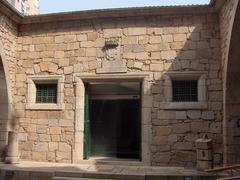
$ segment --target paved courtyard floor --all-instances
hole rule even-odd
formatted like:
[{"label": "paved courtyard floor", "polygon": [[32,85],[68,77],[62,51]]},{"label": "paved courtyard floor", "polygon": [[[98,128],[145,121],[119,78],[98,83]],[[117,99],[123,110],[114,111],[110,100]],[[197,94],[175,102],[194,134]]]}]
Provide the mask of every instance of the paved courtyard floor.
[{"label": "paved courtyard floor", "polygon": [[128,165],[128,162],[120,163],[120,165],[110,164],[100,164],[92,162],[86,162],[83,164],[72,164],[54,163],[32,162],[23,161],[18,164],[0,164],[0,168],[1,172],[5,172],[5,175],[11,176],[13,172],[15,176],[31,176],[66,177],[75,177],[82,178],[86,177],[88,178],[121,179],[126,179],[126,177],[132,177],[129,179],[146,179],[147,176],[153,179],[161,176],[182,177],[184,178],[189,176],[194,177],[205,177],[209,177],[209,174],[202,172],[200,172],[194,169],[188,169],[181,167],[166,167],[144,166],[137,163],[133,163]]}]

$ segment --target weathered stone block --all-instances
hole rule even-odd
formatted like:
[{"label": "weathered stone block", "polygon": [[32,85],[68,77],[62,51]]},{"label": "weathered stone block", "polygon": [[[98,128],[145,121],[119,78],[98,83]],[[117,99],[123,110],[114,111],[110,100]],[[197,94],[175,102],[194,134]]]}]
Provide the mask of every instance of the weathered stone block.
[{"label": "weathered stone block", "polygon": [[143,63],[141,62],[135,62],[134,64],[134,68],[139,69],[141,70],[143,66]]},{"label": "weathered stone block", "polygon": [[188,118],[193,119],[199,119],[201,116],[201,111],[189,110],[191,111],[187,111],[187,114]]},{"label": "weathered stone block", "polygon": [[172,134],[168,136],[168,141],[169,143],[173,143],[178,141],[178,136],[176,134]]},{"label": "weathered stone block", "polygon": [[159,110],[157,115],[158,119],[168,120],[173,119],[177,118],[176,117],[176,116],[175,112],[171,111],[160,110],[160,112]]},{"label": "weathered stone block", "polygon": [[79,63],[80,64],[74,64],[74,72],[82,72],[83,70],[83,65]]},{"label": "weathered stone block", "polygon": [[63,43],[64,41],[64,37],[62,36],[55,36],[55,43]]},{"label": "weathered stone block", "polygon": [[39,134],[39,141],[42,142],[49,142],[50,140],[50,135],[44,134]]},{"label": "weathered stone block", "polygon": [[46,161],[46,152],[34,152],[36,151],[32,152],[32,160],[41,161]]},{"label": "weathered stone block", "polygon": [[158,127],[154,127],[155,131],[156,131],[156,135],[159,136],[170,135],[172,131],[170,127],[168,126],[156,126]]},{"label": "weathered stone block", "polygon": [[198,160],[197,163],[197,169],[202,170],[212,169],[213,165],[214,164],[210,161],[202,161]]},{"label": "weathered stone block", "polygon": [[202,114],[202,119],[209,120],[213,120],[214,118],[214,112],[212,111],[203,111]]},{"label": "weathered stone block", "polygon": [[173,36],[169,34],[170,35],[162,35],[162,40],[165,42],[173,42]]},{"label": "weathered stone block", "polygon": [[96,32],[91,32],[87,34],[87,40],[90,41],[95,41],[98,37],[98,33]]},{"label": "weathered stone block", "polygon": [[176,111],[176,119],[182,120],[186,120],[187,118],[187,116],[186,111]]},{"label": "weathered stone block", "polygon": [[171,49],[178,50],[182,49],[184,47],[184,43],[182,42],[172,42],[170,45]]},{"label": "weathered stone block", "polygon": [[55,51],[54,59],[55,58],[64,58],[65,54],[65,52],[63,51]]},{"label": "weathered stone block", "polygon": [[87,41],[87,35],[85,34],[81,34],[77,35],[77,41]]},{"label": "weathered stone block", "polygon": [[166,136],[157,136],[153,137],[153,144],[158,145],[167,145],[168,141],[168,137]]},{"label": "weathered stone block", "polygon": [[50,127],[49,130],[50,130],[50,134],[54,135],[58,135],[61,134],[61,127]]},{"label": "weathered stone block", "polygon": [[49,63],[48,66],[48,71],[53,73],[56,74],[58,69],[58,66],[57,65],[53,63]]},{"label": "weathered stone block", "polygon": [[174,148],[178,150],[192,150],[193,148],[193,144],[189,142],[178,142],[174,144]]},{"label": "weathered stone block", "polygon": [[94,45],[95,45],[93,41],[83,41],[80,43],[80,47],[87,48],[94,47]]},{"label": "weathered stone block", "polygon": [[174,127],[171,129],[173,129],[173,133],[181,134],[185,133],[190,132],[190,124],[188,123],[184,123],[180,124],[176,124],[172,126]]},{"label": "weathered stone block", "polygon": [[38,152],[47,152],[48,150],[48,143],[46,142],[38,142],[35,146],[35,151]]},{"label": "weathered stone block", "polygon": [[187,50],[189,51],[184,51],[180,54],[179,58],[180,56],[180,59],[188,59],[186,60],[196,59],[196,52],[195,51]]},{"label": "weathered stone block", "polygon": [[143,52],[139,53],[136,53],[136,59],[143,60],[147,60],[149,57],[149,53],[147,52]]},{"label": "weathered stone block", "polygon": [[[27,141],[27,135],[28,137],[27,133],[18,133],[18,140],[21,141]],[[5,138],[4,137],[4,139],[5,139]]]},{"label": "weathered stone block", "polygon": [[71,74],[73,71],[73,66],[67,66],[69,67],[64,67],[64,74]]},{"label": "weathered stone block", "polygon": [[159,44],[163,41],[161,36],[150,36],[150,41],[149,39],[150,44]]},{"label": "weathered stone block", "polygon": [[195,142],[196,148],[199,149],[203,150],[207,150],[212,148],[212,140],[210,139],[197,139]]},{"label": "weathered stone block", "polygon": [[133,28],[128,28],[128,32],[127,30],[128,34],[128,35],[133,36],[144,35],[148,32],[147,31],[146,27],[131,27]]},{"label": "weathered stone block", "polygon": [[74,123],[73,125],[73,121],[69,120],[61,119],[59,121],[59,126],[64,127],[73,127]]},{"label": "weathered stone block", "polygon": [[201,132],[205,132],[205,133],[209,131],[209,122],[191,122],[191,131],[194,132],[199,132],[197,133]]},{"label": "weathered stone block", "polygon": [[161,53],[161,57],[162,59],[171,60],[175,59],[177,55],[176,52],[177,51],[170,50],[168,51],[162,51]]},{"label": "weathered stone block", "polygon": [[52,142],[59,142],[60,140],[60,136],[58,135],[51,135],[51,138]]},{"label": "weathered stone block", "polygon": [[220,122],[213,122],[210,124],[210,129],[208,130],[212,133],[216,133],[220,134],[222,131],[222,123]]},{"label": "weathered stone block", "polygon": [[59,145],[59,151],[64,152],[71,152],[71,146],[69,144],[62,142],[60,142]]},{"label": "weathered stone block", "polygon": [[132,51],[135,53],[137,53],[144,52],[144,46],[142,45],[133,45],[133,47]]},{"label": "weathered stone block", "polygon": [[122,44],[125,45],[133,44],[137,44],[137,37],[123,37],[122,40]]},{"label": "weathered stone block", "polygon": [[160,72],[164,70],[164,66],[163,63],[153,63],[155,64],[150,64],[150,69],[151,71]]},{"label": "weathered stone block", "polygon": [[27,131],[28,132],[36,132],[36,125],[34,124],[30,124],[29,126],[28,124]]},{"label": "weathered stone block", "polygon": [[177,42],[184,42],[188,39],[187,38],[186,34],[174,34],[173,37],[174,41]]},{"label": "weathered stone block", "polygon": [[119,37],[122,35],[122,29],[118,28],[111,28],[107,29],[104,29],[103,32],[104,38]]},{"label": "weathered stone block", "polygon": [[64,37],[64,41],[65,43],[74,42],[77,40],[76,35],[72,34],[68,34],[70,35],[65,35]]},{"label": "weathered stone block", "polygon": [[171,157],[171,153],[169,152],[160,152],[162,153],[157,153],[154,158],[156,162],[160,162],[165,163],[163,162],[168,163],[169,162]]}]

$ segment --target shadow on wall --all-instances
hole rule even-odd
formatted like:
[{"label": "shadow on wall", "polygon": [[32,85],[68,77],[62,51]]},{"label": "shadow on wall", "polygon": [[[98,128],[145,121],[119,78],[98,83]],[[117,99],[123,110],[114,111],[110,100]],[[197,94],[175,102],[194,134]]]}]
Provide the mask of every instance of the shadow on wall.
[{"label": "shadow on wall", "polygon": [[224,163],[229,164],[236,164],[240,162],[240,133],[240,98],[239,94],[240,88],[240,69],[239,71],[240,63],[239,59],[240,55],[239,47],[240,37],[239,35],[240,31],[240,4],[238,4],[237,11],[235,15],[235,18],[232,31],[232,35],[230,43],[226,74],[225,97],[225,108],[224,131],[224,151],[225,149],[224,156],[225,156]]},{"label": "shadow on wall", "polygon": [[[222,163],[222,76],[220,46],[220,35],[218,21],[218,17],[212,15],[200,16],[187,17],[165,20],[170,23],[168,27],[164,22],[163,31],[158,32],[153,30],[149,43],[153,45],[148,45],[150,51],[160,48],[161,51],[151,52],[149,53],[151,61],[150,70],[154,70],[153,79],[151,86],[151,93],[153,97],[152,118],[152,127],[153,131],[152,142],[152,161],[154,165],[185,166],[195,167],[196,163],[196,155],[195,140],[199,138],[203,138],[206,134],[208,138],[213,138],[214,164],[218,165]],[[165,102],[169,103],[173,99],[171,94],[169,98],[169,90],[172,91],[167,87],[172,84],[172,80],[198,80],[198,86],[201,76],[206,76],[206,99],[199,96],[200,86],[198,88],[198,101],[205,101],[205,106],[199,107],[193,105],[189,107],[188,103],[173,107],[167,106]],[[170,84],[165,80],[170,78]],[[161,43],[159,45],[154,45],[155,42]]]},{"label": "shadow on wall", "polygon": [[0,159],[2,159],[3,160],[6,155],[7,140],[8,130],[8,122],[9,116],[8,112],[9,110],[8,93],[6,79],[2,60],[0,57],[0,150],[1,154],[0,155]]},{"label": "shadow on wall", "polygon": [[[122,37],[122,45],[123,59],[127,62],[128,72],[149,72],[150,76],[148,93],[152,98],[151,115],[152,135],[149,140],[152,144],[151,148],[152,165],[183,166],[194,167],[196,163],[195,139],[202,138],[206,133],[208,137],[213,139],[214,145],[214,164],[222,164],[222,76],[218,19],[217,15],[208,14],[204,15],[189,15],[178,17],[174,16],[164,17],[151,16],[147,17],[129,18],[127,22],[125,18],[120,18],[113,22],[111,19],[87,20],[83,22],[75,21],[42,24],[24,25],[19,29],[22,36],[33,36],[32,43],[36,42],[40,44],[39,51],[48,52],[50,46],[56,51],[66,51],[64,58],[69,60],[69,67],[79,63],[82,67],[81,72],[95,72],[98,63],[96,59],[101,59],[103,55],[101,53],[95,56],[80,53],[80,50],[89,48],[82,43],[83,40],[79,39],[80,43],[75,49],[74,45],[76,38],[67,37],[64,39],[64,33],[80,35],[95,31],[100,33],[96,39],[90,40],[92,44],[100,39],[119,36]],[[201,74],[206,76],[206,88],[207,92],[206,107],[202,109],[197,108],[183,109],[179,108],[166,110],[162,105],[170,99],[166,96],[164,75],[171,76],[172,72],[179,72],[183,74],[181,80],[187,80],[192,79],[191,75]],[[57,43],[53,40],[50,44],[45,45],[47,39],[56,34],[63,40]],[[58,64],[57,60],[55,60],[54,53],[49,53],[47,58],[52,63]],[[72,73],[66,76],[66,83],[73,85],[72,79]],[[21,149],[25,148],[26,142],[21,141]],[[48,71],[35,74],[54,74],[51,72]],[[32,60],[35,64],[39,63],[40,58],[36,60]],[[70,99],[65,92],[65,101]],[[60,65],[59,70],[65,70]],[[85,59],[85,63],[79,61]],[[36,52],[37,58],[40,53]],[[101,50],[100,46],[96,51]],[[42,37],[47,35],[51,36],[49,37]],[[132,31],[130,29],[137,28]]]}]

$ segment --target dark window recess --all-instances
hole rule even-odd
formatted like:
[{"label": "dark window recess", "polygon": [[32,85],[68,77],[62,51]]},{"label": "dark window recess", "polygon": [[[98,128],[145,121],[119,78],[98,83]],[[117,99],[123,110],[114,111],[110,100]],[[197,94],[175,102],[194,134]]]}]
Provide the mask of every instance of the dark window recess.
[{"label": "dark window recess", "polygon": [[57,84],[36,84],[36,103],[57,103]]},{"label": "dark window recess", "polygon": [[173,93],[173,101],[176,102],[191,102],[198,101],[198,81],[196,80],[174,80],[172,81]]}]

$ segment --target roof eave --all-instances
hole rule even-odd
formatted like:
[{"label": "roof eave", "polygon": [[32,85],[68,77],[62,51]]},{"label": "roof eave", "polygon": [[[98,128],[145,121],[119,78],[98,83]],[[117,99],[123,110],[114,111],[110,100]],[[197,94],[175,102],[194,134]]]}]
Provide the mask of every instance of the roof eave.
[{"label": "roof eave", "polygon": [[113,9],[93,10],[73,12],[69,12],[49,14],[30,16],[24,16],[19,12],[9,3],[5,0],[0,0],[0,11],[7,16],[12,19],[15,23],[20,24],[42,23],[47,22],[52,22],[72,20],[96,19],[103,18],[117,18],[126,17],[143,16],[150,15],[148,16],[161,15],[173,15],[188,14],[192,14],[211,13],[218,12],[222,6],[225,0],[211,0],[210,5],[201,5],[179,6],[153,7],[133,8],[121,8]]},{"label": "roof eave", "polygon": [[103,18],[117,18],[130,17],[143,16],[150,15],[148,16],[163,15],[168,15],[193,14],[214,13],[215,11],[216,10],[208,5],[198,5],[196,6],[182,6],[156,7],[134,8],[122,8],[114,9],[94,10],[82,11],[74,12],[60,13],[48,14],[33,16],[25,16],[22,22],[22,24],[36,23],[53,22],[59,21],[76,20],[96,19]]}]

